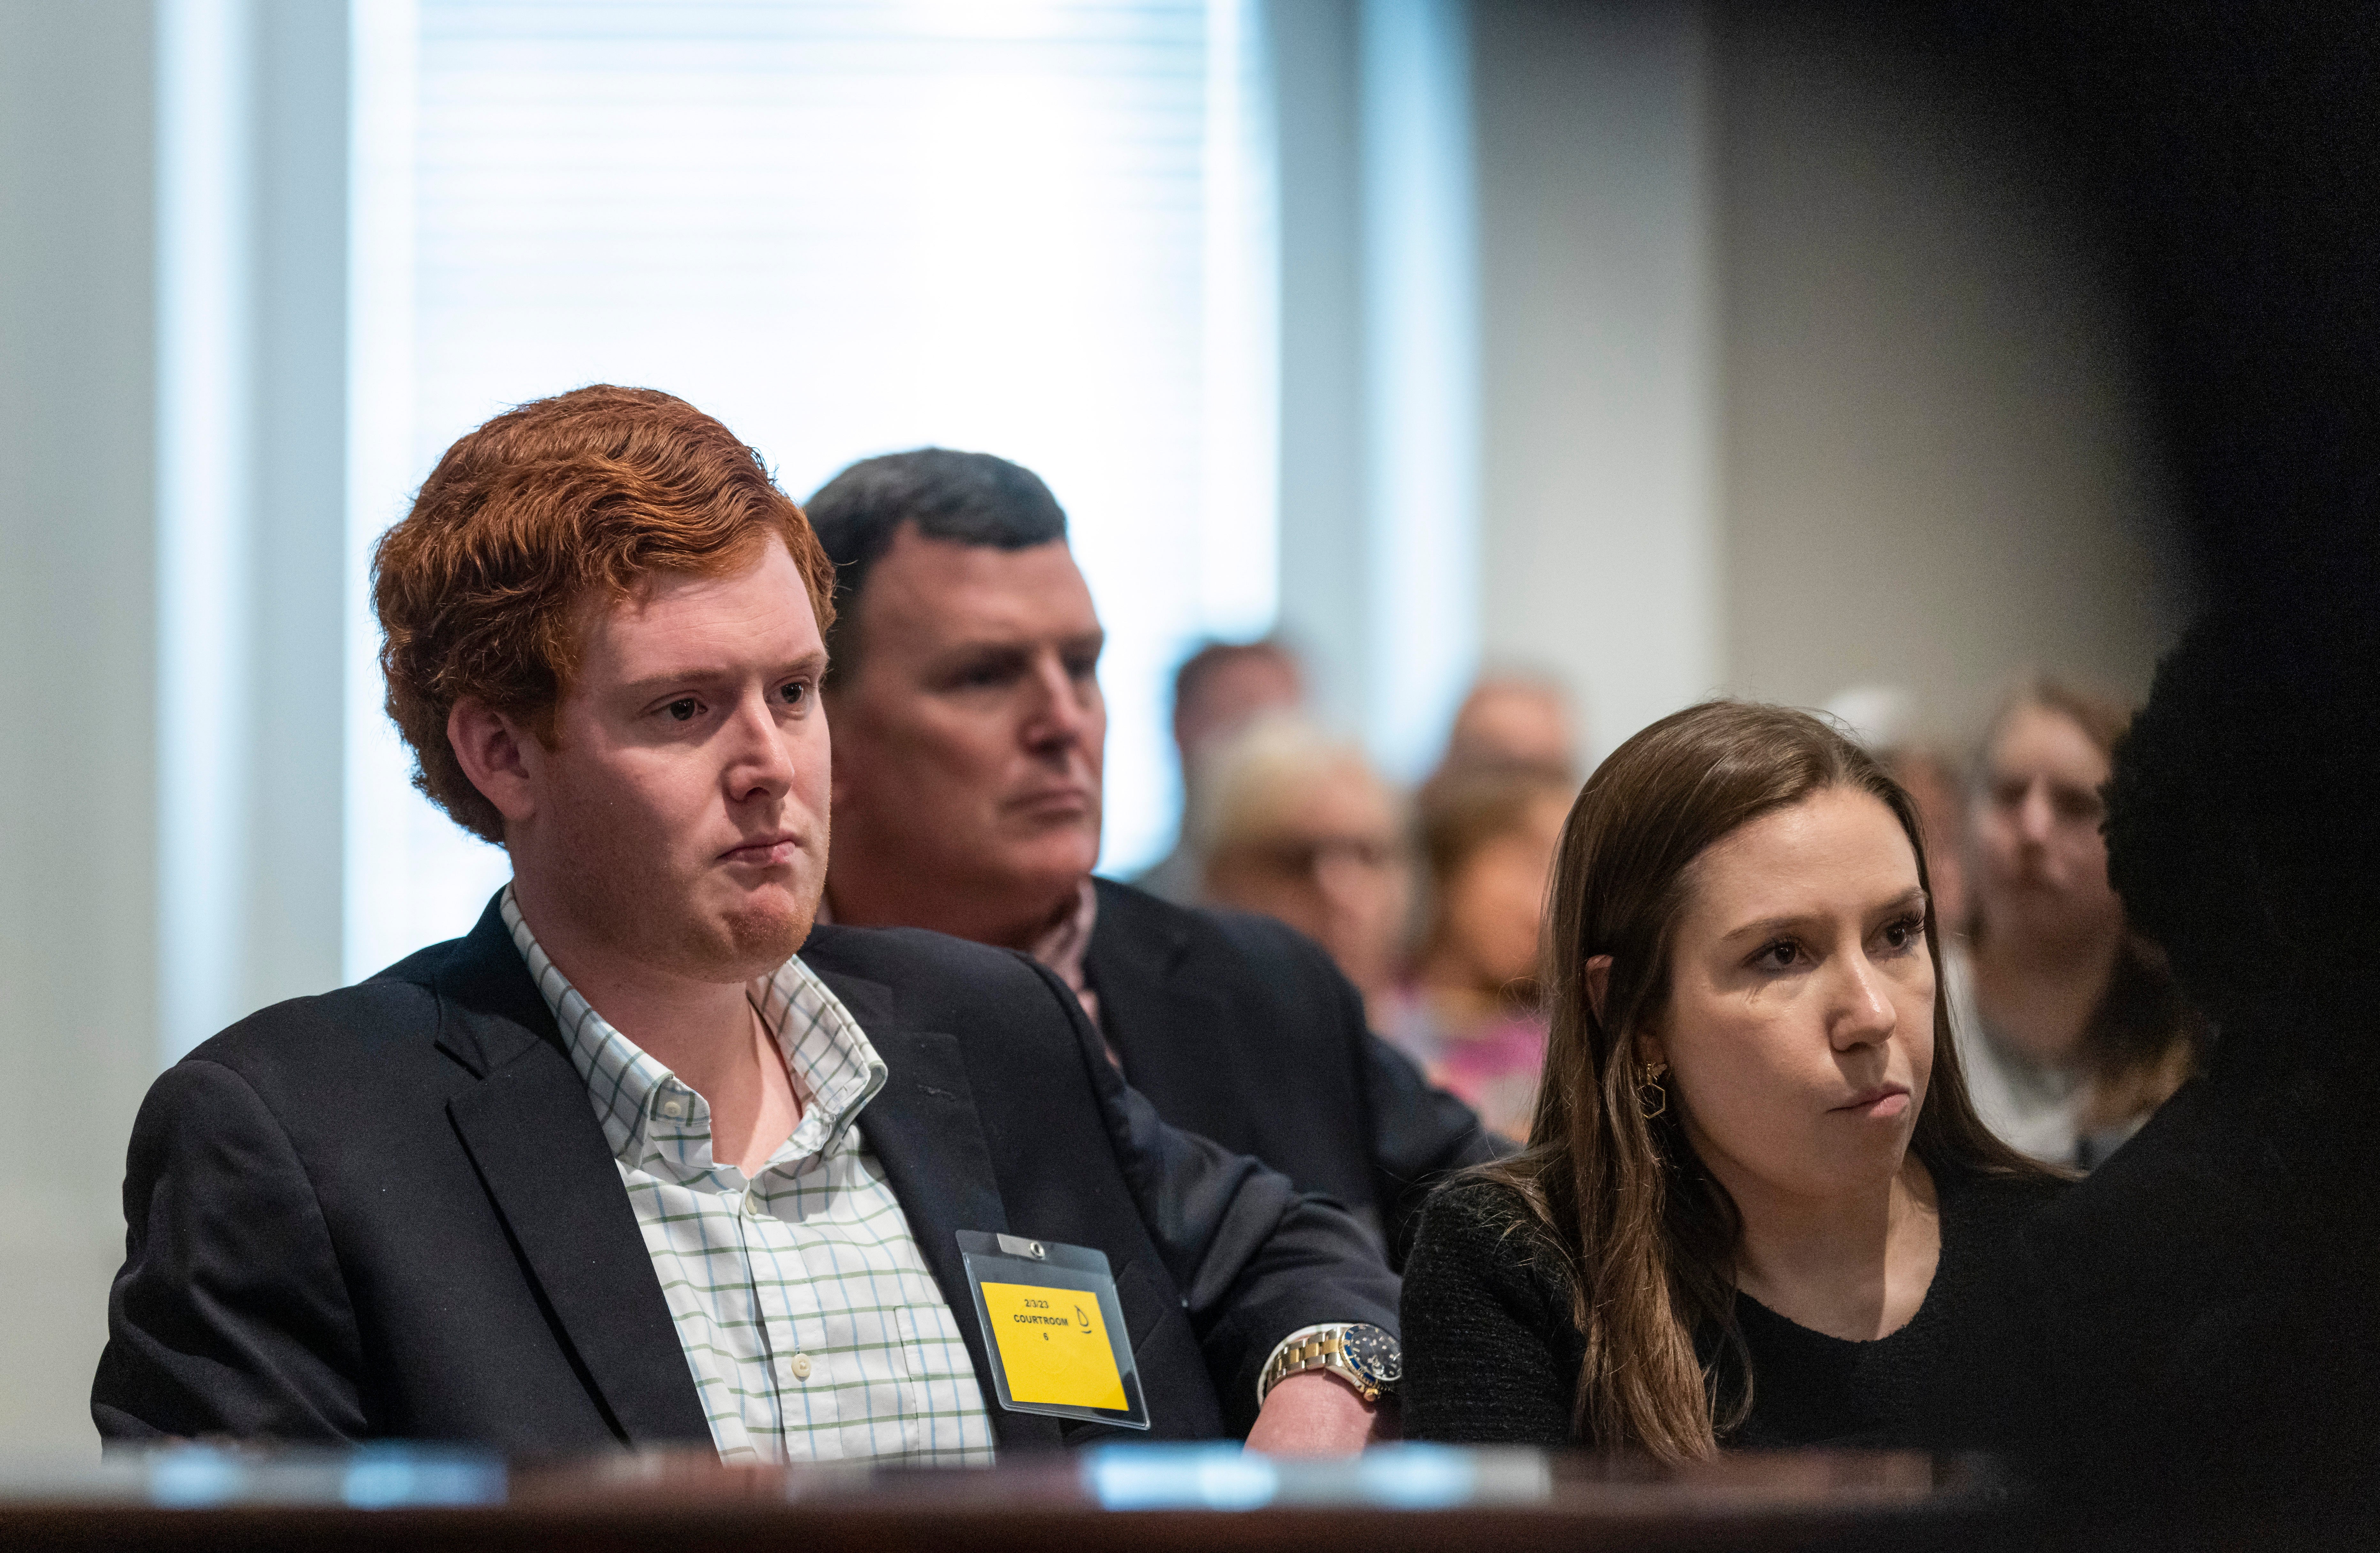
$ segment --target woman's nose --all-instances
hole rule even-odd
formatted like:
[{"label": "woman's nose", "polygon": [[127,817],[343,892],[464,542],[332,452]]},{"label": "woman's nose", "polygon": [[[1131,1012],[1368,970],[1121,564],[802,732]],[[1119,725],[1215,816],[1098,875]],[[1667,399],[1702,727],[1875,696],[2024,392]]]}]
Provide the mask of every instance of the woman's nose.
[{"label": "woman's nose", "polygon": [[1840,995],[1842,1002],[1833,1025],[1834,1044],[1840,1048],[1873,1044],[1889,1037],[1897,1023],[1897,1010],[1883,983],[1881,973],[1862,952],[1845,957],[1840,963],[1845,967]]}]

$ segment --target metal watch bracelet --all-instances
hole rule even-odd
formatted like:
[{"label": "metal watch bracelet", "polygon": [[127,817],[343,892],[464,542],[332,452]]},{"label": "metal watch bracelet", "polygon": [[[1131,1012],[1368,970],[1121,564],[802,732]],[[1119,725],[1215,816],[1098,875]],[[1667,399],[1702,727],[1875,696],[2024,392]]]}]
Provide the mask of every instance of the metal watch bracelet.
[{"label": "metal watch bracelet", "polygon": [[[1257,1401],[1260,1408],[1272,1388],[1290,1375],[1318,1369],[1329,1371],[1353,1388],[1368,1403],[1377,1403],[1401,1377],[1401,1357],[1395,1340],[1384,1330],[1363,1323],[1332,1323],[1304,1329],[1284,1340],[1269,1357],[1257,1380]],[[1362,1354],[1355,1353],[1355,1334],[1361,1334]]]}]

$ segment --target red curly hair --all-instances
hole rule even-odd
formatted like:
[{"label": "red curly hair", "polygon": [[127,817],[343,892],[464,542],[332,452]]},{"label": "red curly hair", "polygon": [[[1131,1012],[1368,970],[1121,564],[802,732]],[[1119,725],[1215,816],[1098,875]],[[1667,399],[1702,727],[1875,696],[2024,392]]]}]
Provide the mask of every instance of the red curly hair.
[{"label": "red curly hair", "polygon": [[717,419],[661,391],[596,384],[515,407],[455,442],[420,489],[409,515],[381,537],[373,559],[374,606],[384,636],[380,660],[387,687],[386,709],[417,758],[415,784],[468,831],[501,844],[503,816],[467,777],[446,736],[449,715],[459,698],[471,697],[530,728],[551,746],[554,713],[577,661],[577,608],[590,595],[621,600],[655,573],[718,576],[742,568],[772,539],[785,545],[801,574],[821,632],[832,623],[833,568],[801,509],[776,487],[756,454]]}]

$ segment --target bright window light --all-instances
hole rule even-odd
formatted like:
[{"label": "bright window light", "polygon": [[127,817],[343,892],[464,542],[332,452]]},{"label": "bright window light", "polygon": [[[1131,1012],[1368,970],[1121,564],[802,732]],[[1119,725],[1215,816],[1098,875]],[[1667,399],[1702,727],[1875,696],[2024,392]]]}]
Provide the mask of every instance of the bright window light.
[{"label": "bright window light", "polygon": [[855,458],[928,443],[995,452],[1038,470],[1070,513],[1075,545],[1109,631],[1106,868],[1130,869],[1164,851],[1179,803],[1165,728],[1168,670],[1198,636],[1261,634],[1276,614],[1276,378],[1270,133],[1254,0],[838,0],[835,4],[357,0],[351,660],[347,961],[356,975],[465,928],[506,871],[500,852],[471,841],[407,786],[407,763],[381,710],[361,573],[369,549],[453,438],[509,405],[596,380],[662,387],[717,415],[764,454],[796,500]]}]

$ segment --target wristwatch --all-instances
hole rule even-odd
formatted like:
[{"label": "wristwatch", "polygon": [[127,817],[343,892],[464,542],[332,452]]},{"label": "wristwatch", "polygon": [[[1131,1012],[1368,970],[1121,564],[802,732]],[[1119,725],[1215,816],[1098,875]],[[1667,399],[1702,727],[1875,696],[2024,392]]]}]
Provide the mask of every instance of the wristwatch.
[{"label": "wristwatch", "polygon": [[1293,1334],[1277,1348],[1258,1379],[1257,1399],[1259,1407],[1271,1388],[1288,1376],[1310,1370],[1326,1370],[1350,1384],[1366,1402],[1377,1402],[1384,1393],[1394,1392],[1402,1378],[1402,1350],[1397,1339],[1378,1326],[1360,1323],[1337,1323],[1308,1328]]}]

